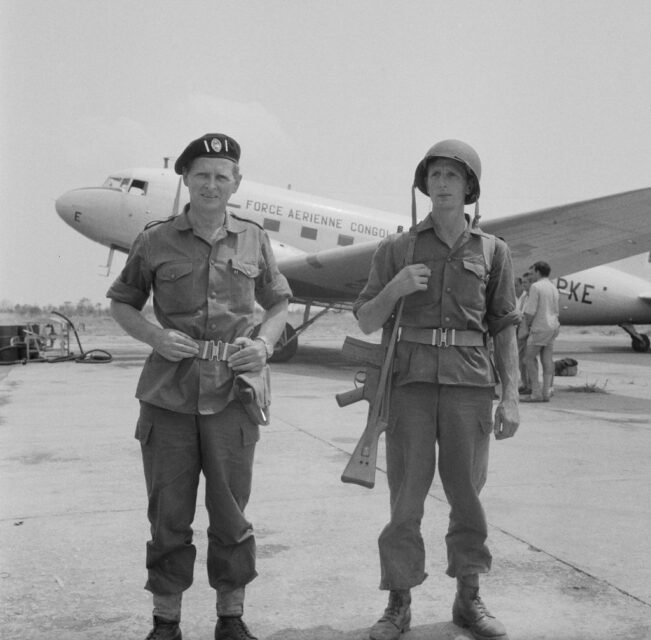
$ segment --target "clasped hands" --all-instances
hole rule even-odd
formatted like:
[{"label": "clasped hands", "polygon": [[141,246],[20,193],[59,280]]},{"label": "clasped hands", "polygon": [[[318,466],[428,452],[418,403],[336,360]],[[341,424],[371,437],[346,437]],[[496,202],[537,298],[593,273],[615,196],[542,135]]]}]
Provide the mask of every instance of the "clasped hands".
[{"label": "clasped hands", "polygon": [[[197,357],[200,348],[195,340],[181,331],[173,329],[163,329],[157,337],[158,338],[153,347],[161,356],[170,361],[176,362],[186,358]],[[267,361],[267,354],[265,344],[259,340],[253,340],[247,337],[237,337],[233,343],[241,346],[240,350],[230,356],[227,361],[228,365],[236,372],[255,371],[260,370]]]}]

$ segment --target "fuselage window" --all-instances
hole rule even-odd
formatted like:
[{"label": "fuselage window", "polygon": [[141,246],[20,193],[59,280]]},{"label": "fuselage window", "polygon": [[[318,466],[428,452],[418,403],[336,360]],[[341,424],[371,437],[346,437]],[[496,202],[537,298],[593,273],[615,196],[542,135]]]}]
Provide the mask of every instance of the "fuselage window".
[{"label": "fuselage window", "polygon": [[263,228],[268,231],[278,232],[280,227],[280,221],[274,219],[264,218],[263,223]]},{"label": "fuselage window", "polygon": [[309,227],[303,226],[301,229],[301,237],[304,238],[314,240],[318,239],[317,238],[317,229]]}]

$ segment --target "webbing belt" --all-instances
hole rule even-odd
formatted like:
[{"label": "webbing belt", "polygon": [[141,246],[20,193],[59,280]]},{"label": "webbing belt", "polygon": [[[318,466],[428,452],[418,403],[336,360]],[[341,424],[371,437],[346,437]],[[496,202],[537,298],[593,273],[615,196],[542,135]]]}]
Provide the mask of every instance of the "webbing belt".
[{"label": "webbing belt", "polygon": [[412,327],[401,327],[400,340],[413,342],[430,345],[438,347],[461,346],[485,346],[486,342],[486,337],[483,332],[468,330],[460,330],[444,328],[428,329],[424,329]]},{"label": "webbing belt", "polygon": [[212,340],[209,341],[195,340],[199,347],[199,352],[195,357],[205,360],[212,360],[214,359],[222,361],[226,360],[233,354],[240,350],[242,346],[224,342],[220,340],[216,342]]}]

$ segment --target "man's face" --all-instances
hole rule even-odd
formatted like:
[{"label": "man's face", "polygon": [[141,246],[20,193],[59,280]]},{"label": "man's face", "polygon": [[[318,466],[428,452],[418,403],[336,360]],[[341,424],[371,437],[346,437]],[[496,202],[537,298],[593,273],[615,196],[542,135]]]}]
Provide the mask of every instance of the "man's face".
[{"label": "man's face", "polygon": [[536,269],[532,268],[530,269],[530,273],[531,283],[539,281],[542,277],[542,276]]},{"label": "man's face", "polygon": [[466,196],[470,190],[466,170],[463,164],[455,160],[444,158],[437,158],[428,165],[426,175],[426,183],[428,193],[435,209],[450,209],[463,208]]},{"label": "man's face", "polygon": [[191,206],[196,209],[211,211],[218,213],[224,212],[229,198],[238,190],[240,179],[234,175],[234,165],[232,161],[224,158],[198,157],[193,161],[189,170],[184,172],[183,176],[184,184],[188,187]]}]

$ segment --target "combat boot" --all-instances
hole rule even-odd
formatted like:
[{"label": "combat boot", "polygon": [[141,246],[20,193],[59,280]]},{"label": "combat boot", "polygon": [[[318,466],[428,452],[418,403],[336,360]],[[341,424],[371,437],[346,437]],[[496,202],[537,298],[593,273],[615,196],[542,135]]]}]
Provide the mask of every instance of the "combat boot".
[{"label": "combat boot", "polygon": [[410,627],[411,615],[410,608],[411,598],[409,590],[392,590],[389,594],[389,601],[382,617],[371,628],[369,636],[370,640],[397,640],[403,632],[408,631]]},{"label": "combat boot", "polygon": [[490,613],[479,596],[478,581],[475,576],[475,585],[459,580],[452,611],[453,623],[461,628],[467,628],[476,640],[509,640],[504,625]]},{"label": "combat boot", "polygon": [[182,635],[178,621],[166,620],[157,616],[154,616],[154,626],[148,635],[145,640],[182,640]]},{"label": "combat boot", "polygon": [[251,633],[244,622],[241,617],[228,617],[224,616],[219,618],[215,630],[215,640],[258,640]]}]

